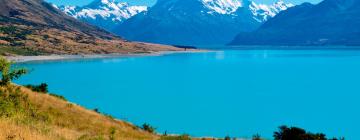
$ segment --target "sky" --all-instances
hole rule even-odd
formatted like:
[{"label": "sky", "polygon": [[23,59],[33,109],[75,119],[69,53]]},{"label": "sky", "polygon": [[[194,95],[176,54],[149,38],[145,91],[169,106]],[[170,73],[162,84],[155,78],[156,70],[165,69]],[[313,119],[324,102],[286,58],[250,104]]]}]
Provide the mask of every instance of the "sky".
[{"label": "sky", "polygon": [[[93,1],[94,0],[45,0],[52,3],[53,3],[57,5],[75,5],[80,6],[85,5]],[[115,1],[127,2],[131,4],[132,5],[144,5],[151,6],[155,4],[156,2],[156,0],[117,0]],[[317,3],[321,1],[322,0],[284,0],[285,2],[289,2],[295,4],[302,4],[300,3],[306,2]],[[278,0],[252,0],[258,3],[270,4],[275,2]]]}]

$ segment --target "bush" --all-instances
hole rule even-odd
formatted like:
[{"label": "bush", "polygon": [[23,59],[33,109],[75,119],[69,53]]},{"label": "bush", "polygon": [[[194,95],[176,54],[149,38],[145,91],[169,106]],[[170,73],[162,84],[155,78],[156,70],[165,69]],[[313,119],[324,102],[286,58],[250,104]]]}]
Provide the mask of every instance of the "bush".
[{"label": "bush", "polygon": [[0,85],[2,86],[6,86],[10,84],[12,80],[15,80],[19,78],[23,75],[27,73],[28,71],[25,69],[15,69],[11,68],[11,67],[13,63],[2,57],[0,57],[0,71],[2,75],[1,74],[1,78]]},{"label": "bush", "polygon": [[[290,128],[286,126],[280,126],[279,129],[279,131],[274,133],[274,139],[277,140],[337,140],[337,138],[329,139],[327,139],[325,134],[319,133],[314,134],[309,132],[307,132],[303,129],[295,127],[290,127]],[[340,139],[344,140],[344,138],[342,138]]]},{"label": "bush", "polygon": [[140,127],[141,129],[150,133],[155,133],[156,128],[151,126],[152,125],[150,125],[146,123],[141,126],[143,127]]},{"label": "bush", "polygon": [[9,88],[5,88],[5,90],[1,90],[0,93],[0,117],[7,117],[5,118],[11,117],[18,112],[23,112],[25,111],[23,107],[24,106],[28,104],[29,104],[28,97],[24,95],[19,93],[20,92],[18,88],[16,89],[10,89],[10,86]]},{"label": "bush", "polygon": [[35,121],[39,121],[46,122],[50,121],[50,117],[46,114],[38,112],[38,109],[31,103],[26,94],[22,94],[20,88],[15,86],[10,85],[5,87],[0,88],[0,117],[7,118],[17,118],[13,120],[15,120],[20,123],[24,123],[27,124]]},{"label": "bush", "polygon": [[45,83],[43,83],[39,85],[26,85],[25,87],[29,88],[30,89],[35,92],[47,93],[49,95],[65,101],[67,101],[67,100],[64,96],[55,94],[49,93],[48,92],[48,85]]},{"label": "bush", "polygon": [[43,83],[39,85],[28,85],[24,86],[32,90],[33,91],[37,92],[48,93],[48,85],[45,83]]},{"label": "bush", "polygon": [[98,108],[94,108],[96,109],[93,109],[93,111],[100,114],[101,113]]}]

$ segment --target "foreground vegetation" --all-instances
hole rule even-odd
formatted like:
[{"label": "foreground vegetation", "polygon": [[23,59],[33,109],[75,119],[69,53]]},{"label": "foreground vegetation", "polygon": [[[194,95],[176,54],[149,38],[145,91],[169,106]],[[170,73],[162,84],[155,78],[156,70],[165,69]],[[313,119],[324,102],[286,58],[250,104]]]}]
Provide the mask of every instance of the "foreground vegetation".
[{"label": "foreground vegetation", "polygon": [[[5,59],[0,57],[0,71],[2,75],[0,83],[0,139],[17,140],[17,139],[28,140],[36,139],[37,140],[124,140],[229,140],[236,139],[229,136],[220,139],[210,138],[193,138],[188,135],[182,135],[176,136],[165,134],[161,135],[156,133],[156,128],[146,123],[139,127],[126,122],[114,119],[112,116],[100,113],[98,109],[88,110],[82,107],[67,101],[64,97],[48,93],[48,85],[44,83],[39,85],[28,85],[24,87],[12,84],[11,81],[18,78],[22,75],[27,73],[27,69],[19,69],[11,68],[11,63]],[[324,134],[318,133],[314,134],[306,131],[300,128],[281,126],[278,131],[274,133],[274,140],[345,140],[342,138],[336,138],[328,139]],[[259,135],[254,135],[252,140],[265,140]]]},{"label": "foreground vegetation", "polygon": [[0,138],[19,139],[35,139],[39,140],[44,139],[94,139],[123,139],[136,140],[140,139],[149,140],[157,139],[159,137],[154,134],[144,131],[126,122],[116,120],[110,117],[105,116],[96,112],[85,109],[79,106],[53,96],[46,94],[34,92],[26,88],[14,85],[10,85],[0,87],[0,134]]}]

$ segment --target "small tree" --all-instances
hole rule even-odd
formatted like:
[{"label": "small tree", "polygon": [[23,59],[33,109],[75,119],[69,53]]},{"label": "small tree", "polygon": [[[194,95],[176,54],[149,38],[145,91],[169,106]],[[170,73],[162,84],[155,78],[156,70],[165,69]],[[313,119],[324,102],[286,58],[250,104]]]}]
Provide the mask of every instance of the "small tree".
[{"label": "small tree", "polygon": [[1,86],[5,86],[10,84],[12,80],[15,80],[19,78],[23,75],[27,73],[28,71],[25,69],[11,69],[11,67],[13,63],[2,57],[0,57],[0,71],[2,75],[0,83]]},{"label": "small tree", "polygon": [[148,132],[151,133],[155,133],[156,129],[156,128],[146,123],[142,125],[141,129],[143,129],[143,130]]},{"label": "small tree", "polygon": [[325,135],[326,134],[319,133],[313,134],[315,133],[305,132],[307,131],[301,128],[294,127],[280,126],[278,131],[274,133],[274,140],[328,140]]}]

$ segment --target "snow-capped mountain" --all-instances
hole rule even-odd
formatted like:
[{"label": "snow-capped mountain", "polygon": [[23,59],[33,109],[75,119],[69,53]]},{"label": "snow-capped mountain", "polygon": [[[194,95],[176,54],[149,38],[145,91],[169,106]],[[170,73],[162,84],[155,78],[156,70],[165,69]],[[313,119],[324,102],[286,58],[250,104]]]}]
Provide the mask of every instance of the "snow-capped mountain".
[{"label": "snow-capped mountain", "polygon": [[156,4],[147,11],[137,15],[127,20],[114,29],[113,32],[128,39],[132,40],[158,43],[182,45],[194,45],[217,44],[224,44],[229,42],[240,32],[249,32],[256,29],[265,21],[279,13],[281,11],[293,6],[292,4],[287,4],[281,0],[271,5],[257,4],[249,0],[158,0]]},{"label": "snow-capped mountain", "polygon": [[74,6],[59,6],[58,8],[67,14],[75,18],[83,21],[98,26],[107,30],[111,30],[112,28],[128,19],[137,14],[142,12],[147,11],[148,7],[144,6],[131,6],[124,2],[116,2],[113,0],[96,0],[94,1],[88,5],[82,7]]},{"label": "snow-capped mountain", "polygon": [[315,5],[310,3],[306,3],[293,7],[270,19],[255,31],[247,33],[241,33],[233,40],[231,44],[238,45],[275,45],[273,46],[282,45],[287,46],[287,48],[299,48],[297,47],[306,45],[310,46],[319,45],[319,48],[329,46],[327,45],[342,46],[360,46],[360,0],[325,0]]}]

